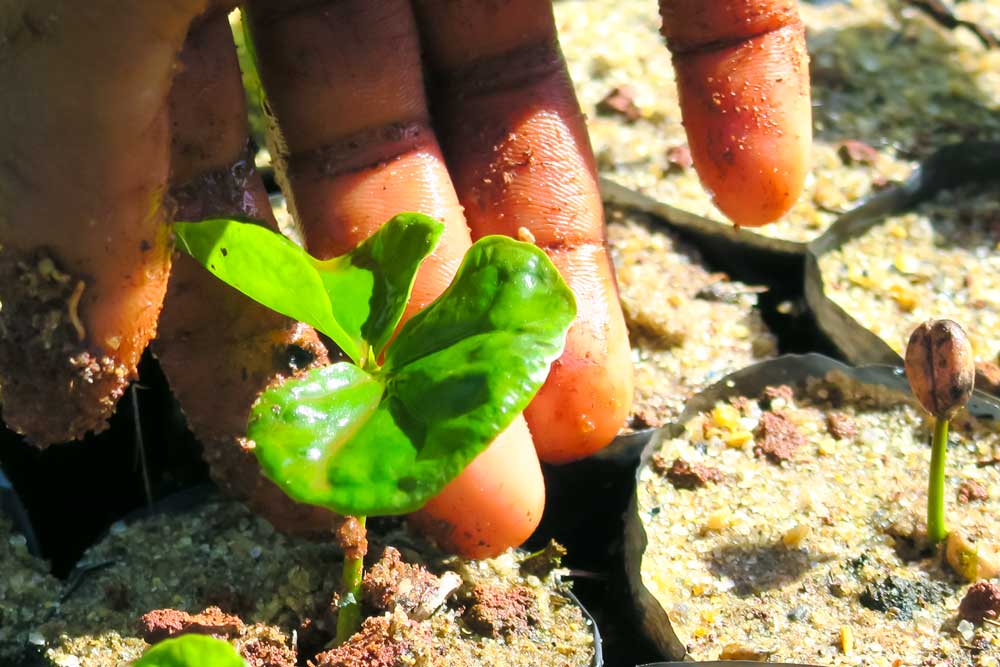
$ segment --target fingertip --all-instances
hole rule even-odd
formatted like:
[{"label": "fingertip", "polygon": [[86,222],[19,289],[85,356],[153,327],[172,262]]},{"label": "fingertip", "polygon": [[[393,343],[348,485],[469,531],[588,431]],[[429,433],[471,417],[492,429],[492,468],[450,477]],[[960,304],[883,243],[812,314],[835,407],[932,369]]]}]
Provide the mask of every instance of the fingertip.
[{"label": "fingertip", "polygon": [[[790,210],[802,193],[809,162],[809,131],[800,131],[790,140],[749,135],[742,139],[725,138],[713,140],[712,134],[689,130],[689,141],[694,164],[702,184],[710,193],[717,208],[736,225],[746,227],[759,227],[778,220]],[[717,133],[724,136],[726,128]],[[739,136],[730,132],[729,137]]]},{"label": "fingertip", "polygon": [[540,523],[545,501],[545,488],[540,465],[526,423],[520,416],[457,477],[419,511],[410,516],[410,520],[422,533],[435,541],[440,547],[466,558],[493,558],[508,549],[520,545],[530,537]]},{"label": "fingertip", "polygon": [[630,410],[633,393],[633,369],[626,325],[620,308],[612,270],[602,244],[592,244],[554,254],[551,258],[577,297],[578,316],[568,333],[564,354],[553,365],[547,380],[525,412],[539,458],[546,463],[561,464],[585,458],[605,447],[613,440],[625,423]]},{"label": "fingertip", "polygon": [[[541,460],[548,464],[565,464],[583,459],[596,453],[611,443],[626,422],[631,402],[631,374],[627,378],[598,366],[592,366],[579,357],[563,358],[550,374],[547,391],[539,394],[526,412],[537,440],[536,449]],[[619,361],[608,360],[608,368],[632,368]]]},{"label": "fingertip", "polygon": [[801,24],[797,22],[726,48],[688,53],[675,56],[682,113],[695,167],[704,186],[712,193],[714,202],[723,213],[740,226],[755,227],[777,220],[791,208],[801,193],[808,168],[812,135],[807,53]]}]

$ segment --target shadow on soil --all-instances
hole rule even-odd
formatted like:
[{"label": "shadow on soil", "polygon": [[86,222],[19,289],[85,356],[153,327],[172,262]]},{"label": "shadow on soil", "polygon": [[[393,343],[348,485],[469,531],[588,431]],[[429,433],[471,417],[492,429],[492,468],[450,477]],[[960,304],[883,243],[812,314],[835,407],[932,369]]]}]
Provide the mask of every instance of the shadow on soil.
[{"label": "shadow on soil", "polygon": [[[876,24],[810,32],[807,36],[810,55],[815,136],[828,141],[858,140],[876,147],[894,146],[904,158],[923,159],[942,145],[971,140],[988,140],[1000,138],[1000,108],[962,64],[962,54],[956,44],[957,40],[921,15],[904,22],[900,31]],[[966,59],[986,52],[978,43],[966,49]]]},{"label": "shadow on soil", "polygon": [[752,596],[766,591],[781,588],[798,580],[815,564],[815,556],[803,551],[788,548],[781,544],[744,544],[728,546],[714,553],[707,561],[708,570],[717,577],[729,579],[735,584],[734,593],[742,597]]}]

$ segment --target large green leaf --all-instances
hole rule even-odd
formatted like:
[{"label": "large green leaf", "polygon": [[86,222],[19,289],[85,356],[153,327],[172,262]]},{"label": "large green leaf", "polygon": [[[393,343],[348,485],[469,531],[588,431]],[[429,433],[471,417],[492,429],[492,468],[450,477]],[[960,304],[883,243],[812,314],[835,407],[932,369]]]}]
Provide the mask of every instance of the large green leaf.
[{"label": "large green leaf", "polygon": [[356,363],[367,363],[369,356],[376,357],[391,335],[409,298],[417,268],[434,247],[443,229],[443,224],[424,215],[409,213],[396,216],[350,253],[327,261],[317,260],[285,237],[256,224],[228,219],[212,219],[195,223],[178,222],[173,225],[179,246],[220,279],[262,304],[291,318],[310,324],[328,336]]},{"label": "large green leaf", "polygon": [[176,638],[164,640],[147,650],[141,658],[134,663],[134,667],[247,667],[247,664],[232,646],[225,641],[208,636],[193,634],[187,634]]},{"label": "large green leaf", "polygon": [[316,369],[299,378],[286,381],[279,387],[265,392],[254,406],[248,427],[248,438],[254,441],[256,455],[265,473],[282,487],[287,495],[300,502],[327,506],[332,492],[327,471],[345,442],[356,435],[377,409],[386,388],[381,381],[352,363],[343,362]]},{"label": "large green leaf", "polygon": [[544,253],[532,245],[501,237],[488,237],[476,243],[466,257],[453,283],[440,298],[408,322],[387,352],[385,368],[372,374],[337,366],[318,370],[266,392],[253,410],[248,432],[265,472],[292,497],[351,515],[383,515],[409,512],[419,508],[456,476],[524,409],[545,380],[551,362],[561,354],[566,333],[575,315],[574,296]]}]

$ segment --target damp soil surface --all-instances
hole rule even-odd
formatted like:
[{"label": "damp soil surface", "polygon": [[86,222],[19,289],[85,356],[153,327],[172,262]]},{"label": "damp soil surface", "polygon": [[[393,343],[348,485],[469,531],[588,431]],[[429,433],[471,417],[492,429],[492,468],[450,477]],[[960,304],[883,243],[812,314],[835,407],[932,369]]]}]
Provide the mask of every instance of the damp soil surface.
[{"label": "damp soil surface", "polygon": [[[773,661],[826,665],[947,664],[966,667],[996,664],[985,660],[1000,653],[1000,631],[991,623],[1000,615],[1000,602],[990,603],[1000,570],[996,526],[1000,524],[1000,468],[991,463],[1000,451],[1000,431],[994,420],[961,413],[952,421],[945,498],[950,529],[947,547],[930,545],[926,527],[926,478],[918,472],[927,470],[932,421],[909,396],[879,385],[862,384],[837,373],[793,386],[771,386],[760,395],[733,397],[691,416],[673,437],[664,438],[648,465],[640,471],[637,513],[648,543],[641,557],[641,581],[665,612],[688,655],[697,660],[733,658],[737,653],[769,655]],[[676,475],[679,460],[689,469],[685,478]],[[973,592],[975,580],[982,580],[983,591]]]},{"label": "damp soil surface", "polygon": [[88,551],[60,592],[60,604],[39,607],[38,618],[12,627],[32,627],[27,637],[37,665],[99,667],[133,661],[151,644],[185,633],[209,634],[232,642],[252,667],[295,667],[310,662],[315,665],[392,667],[403,664],[421,667],[486,665],[580,667],[591,665],[594,650],[592,626],[566,592],[559,563],[513,551],[487,561],[466,561],[437,552],[404,532],[392,521],[372,524],[367,572],[362,591],[363,623],[359,634],[331,649],[342,558],[337,546],[283,536],[238,503],[207,493],[193,499],[193,508],[170,508],[151,517],[113,523],[108,535]]}]

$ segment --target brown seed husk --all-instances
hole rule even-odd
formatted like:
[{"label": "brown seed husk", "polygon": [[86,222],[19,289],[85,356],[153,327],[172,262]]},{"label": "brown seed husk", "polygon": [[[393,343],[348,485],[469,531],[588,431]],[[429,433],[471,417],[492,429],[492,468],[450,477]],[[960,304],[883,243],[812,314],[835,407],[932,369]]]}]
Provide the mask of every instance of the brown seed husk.
[{"label": "brown seed husk", "polygon": [[972,347],[965,333],[958,324],[950,320],[928,320],[917,327],[910,336],[905,357],[905,371],[913,393],[925,409],[937,418],[949,419],[968,402],[974,387],[975,369]]}]

